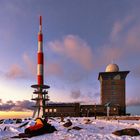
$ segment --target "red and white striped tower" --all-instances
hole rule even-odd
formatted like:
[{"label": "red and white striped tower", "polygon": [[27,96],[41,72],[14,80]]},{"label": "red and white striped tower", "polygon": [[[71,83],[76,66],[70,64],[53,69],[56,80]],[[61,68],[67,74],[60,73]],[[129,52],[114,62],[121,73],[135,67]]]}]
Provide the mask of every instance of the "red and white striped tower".
[{"label": "red and white striped tower", "polygon": [[34,106],[35,108],[33,114],[34,119],[36,117],[42,117],[42,116],[44,117],[45,115],[46,101],[49,101],[48,96],[45,95],[49,93],[44,89],[47,89],[51,87],[47,85],[44,85],[44,63],[43,48],[43,41],[42,26],[42,16],[40,16],[39,30],[38,37],[38,45],[37,60],[37,83],[36,85],[32,85],[31,87],[36,89],[33,93],[39,96],[35,97],[37,98],[33,98],[31,99],[36,101],[36,105]]},{"label": "red and white striped tower", "polygon": [[44,82],[43,79],[44,81],[43,77],[44,73],[43,75],[44,64],[43,51],[43,41],[42,26],[42,16],[40,16],[39,32],[38,35],[38,52],[37,57],[38,61],[37,66],[37,81],[38,85],[43,85],[44,83]]}]

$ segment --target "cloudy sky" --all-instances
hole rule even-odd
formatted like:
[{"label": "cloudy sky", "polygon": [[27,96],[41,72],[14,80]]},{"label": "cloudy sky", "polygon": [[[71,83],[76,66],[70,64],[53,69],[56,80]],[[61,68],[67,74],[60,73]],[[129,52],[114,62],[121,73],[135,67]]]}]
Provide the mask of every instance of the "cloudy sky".
[{"label": "cloudy sky", "polygon": [[17,111],[23,109],[29,109],[32,104],[31,100],[33,88],[32,90],[30,86],[36,84],[37,36],[39,28],[39,16],[42,15],[43,19],[44,50],[45,66],[45,83],[51,86],[49,90],[49,95],[52,102],[69,102],[78,101],[88,103],[100,103],[100,85],[98,79],[98,72],[104,72],[107,65],[113,62],[119,65],[120,70],[124,71],[126,70],[130,70],[126,83],[126,100],[129,112],[136,114],[140,114],[140,85],[139,87],[140,79],[140,17],[139,0],[106,0],[108,1],[100,0],[31,0],[0,0],[0,110],[11,110]]}]

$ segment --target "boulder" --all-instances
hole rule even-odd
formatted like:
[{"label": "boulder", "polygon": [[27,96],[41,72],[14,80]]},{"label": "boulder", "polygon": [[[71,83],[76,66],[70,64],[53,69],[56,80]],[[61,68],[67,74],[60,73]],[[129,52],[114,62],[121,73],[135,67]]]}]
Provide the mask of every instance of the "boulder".
[{"label": "boulder", "polygon": [[84,119],[84,123],[87,124],[91,124],[93,122],[89,119]]},{"label": "boulder", "polygon": [[76,126],[75,126],[71,129],[77,130],[81,130],[83,128]]},{"label": "boulder", "polygon": [[125,128],[127,129],[118,130],[113,132],[112,134],[119,136],[127,135],[130,136],[139,136],[140,134],[138,130],[133,128]]},{"label": "boulder", "polygon": [[16,119],[16,124],[22,123],[22,119]]},{"label": "boulder", "polygon": [[83,129],[83,128],[76,126],[73,127],[68,129],[68,131],[73,130],[71,129],[75,130],[79,130]]},{"label": "boulder", "polygon": [[66,123],[63,124],[64,127],[68,127],[72,126],[72,123],[70,119],[68,119]]}]

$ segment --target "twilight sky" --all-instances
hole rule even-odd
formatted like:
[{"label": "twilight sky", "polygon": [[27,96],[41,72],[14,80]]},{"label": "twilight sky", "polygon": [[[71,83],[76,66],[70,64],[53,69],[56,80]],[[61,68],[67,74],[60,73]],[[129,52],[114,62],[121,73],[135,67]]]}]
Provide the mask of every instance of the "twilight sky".
[{"label": "twilight sky", "polygon": [[103,72],[108,64],[113,62],[119,65],[120,70],[124,71],[127,70],[131,70],[126,81],[126,102],[128,106],[128,112],[136,114],[140,114],[140,85],[139,87],[140,79],[140,15],[139,0],[106,0],[108,1],[100,0],[32,0],[0,0],[0,110],[12,110],[17,111],[23,108],[28,109],[27,104],[31,105],[30,98],[31,100],[33,89],[29,86],[36,83],[37,43],[37,36],[39,28],[39,16],[42,15],[43,19],[44,50],[45,68],[45,83],[51,86],[49,90],[49,94],[51,101],[58,102],[69,102],[78,101],[88,103],[100,103],[100,85],[98,79],[98,73]]}]

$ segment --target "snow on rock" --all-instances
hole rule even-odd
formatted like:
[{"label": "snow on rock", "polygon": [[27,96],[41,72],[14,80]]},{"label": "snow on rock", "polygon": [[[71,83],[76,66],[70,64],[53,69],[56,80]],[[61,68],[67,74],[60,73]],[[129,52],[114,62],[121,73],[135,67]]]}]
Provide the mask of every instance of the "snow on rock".
[{"label": "snow on rock", "polygon": [[12,124],[14,121],[11,119],[7,119],[2,122],[5,124]]},{"label": "snow on rock", "polygon": [[[30,138],[30,140],[140,140],[140,136],[133,137],[129,136],[115,136],[112,132],[123,129],[128,128],[134,128],[138,130],[140,133],[140,121],[138,120],[132,121],[134,120],[97,120],[99,119],[95,120],[94,118],[76,118],[72,117],[71,119],[70,117],[64,119],[65,122],[59,122],[61,121],[60,118],[53,118],[49,119],[49,122],[59,131],[55,131],[54,133],[49,134],[45,134],[43,135]],[[7,123],[9,124],[0,124],[0,140],[8,139],[10,140],[10,137],[17,135],[20,133],[24,132],[24,131],[27,126],[26,126],[22,128],[17,127],[21,125],[22,124],[17,124],[15,123],[11,124]],[[64,127],[63,125],[67,120],[68,119],[70,119],[72,123],[71,130],[70,128],[68,128]],[[32,120],[28,120],[29,122],[28,126],[30,126],[34,124],[35,122]],[[77,129],[72,129],[74,127],[78,127],[83,129],[75,130]],[[10,128],[4,131],[3,131],[5,127]],[[25,122],[26,121],[22,122],[25,123]]]},{"label": "snow on rock", "polygon": [[30,120],[26,127],[27,129],[27,127],[35,125],[35,121],[34,120]]}]

